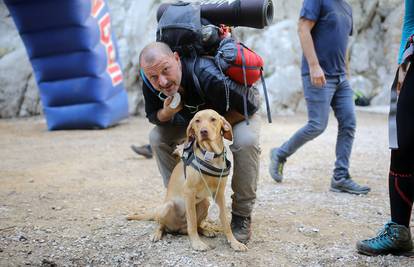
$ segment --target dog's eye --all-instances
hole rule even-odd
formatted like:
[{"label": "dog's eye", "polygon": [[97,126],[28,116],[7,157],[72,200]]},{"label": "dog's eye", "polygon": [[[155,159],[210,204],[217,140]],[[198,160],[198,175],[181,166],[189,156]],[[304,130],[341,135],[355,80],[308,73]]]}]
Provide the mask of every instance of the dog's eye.
[{"label": "dog's eye", "polygon": [[201,120],[197,119],[196,118],[195,123],[200,123],[200,121]]},{"label": "dog's eye", "polygon": [[213,117],[212,116],[210,120],[213,122],[217,121],[215,120],[217,119]]}]

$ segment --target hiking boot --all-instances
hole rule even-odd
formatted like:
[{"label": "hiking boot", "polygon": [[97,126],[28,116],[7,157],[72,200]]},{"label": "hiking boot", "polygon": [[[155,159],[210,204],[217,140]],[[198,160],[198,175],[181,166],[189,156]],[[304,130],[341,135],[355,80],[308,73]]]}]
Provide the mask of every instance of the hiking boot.
[{"label": "hiking boot", "polygon": [[152,158],[153,156],[152,150],[150,145],[149,144],[140,146],[131,145],[131,149],[136,153],[139,155],[141,155],[148,159]]},{"label": "hiking boot", "polygon": [[348,174],[348,176],[341,179],[337,180],[334,178],[331,179],[331,185],[330,190],[334,192],[344,192],[352,194],[367,194],[370,190],[370,188],[366,186],[362,186],[358,185],[355,181],[353,181],[351,177]]},{"label": "hiking boot", "polygon": [[272,148],[270,152],[270,160],[269,171],[270,175],[273,179],[274,180],[279,183],[282,182],[283,178],[283,170],[286,159],[284,159],[280,158],[277,154],[278,148]]},{"label": "hiking boot", "polygon": [[251,217],[245,217],[232,214],[231,227],[232,232],[235,238],[240,242],[244,244],[248,244],[246,243],[250,240],[251,234]]},{"label": "hiking boot", "polygon": [[389,223],[385,224],[384,228],[380,230],[376,237],[369,239],[357,242],[356,246],[358,253],[370,256],[385,255],[389,254],[398,255],[405,255],[410,256],[414,255],[412,251],[413,247],[410,231],[411,230],[403,225],[399,225],[390,221]]}]

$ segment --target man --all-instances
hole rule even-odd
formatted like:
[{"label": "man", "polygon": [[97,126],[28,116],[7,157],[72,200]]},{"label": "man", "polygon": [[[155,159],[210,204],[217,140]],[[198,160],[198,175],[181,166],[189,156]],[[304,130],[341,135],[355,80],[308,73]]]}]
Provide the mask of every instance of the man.
[{"label": "man", "polygon": [[287,158],[303,145],[318,136],[326,129],[331,105],[338,123],[338,132],[336,148],[336,159],[334,171],[331,181],[331,190],[337,192],[345,192],[355,194],[366,194],[370,191],[369,187],[359,185],[351,179],[349,172],[349,160],[353,142],[356,124],[353,100],[353,92],[346,78],[346,66],[345,62],[348,36],[352,34],[352,8],[343,0],[304,0],[299,19],[298,30],[300,40],[304,55],[302,59],[302,78],[308,113],[308,123],[300,129],[286,142],[280,147],[271,149],[269,170],[272,178],[277,182],[281,182],[283,178],[283,168]]},{"label": "man", "polygon": [[[233,144],[229,147],[233,153],[234,165],[232,181],[233,194],[231,227],[234,235],[240,242],[247,243],[251,235],[251,214],[255,200],[259,166],[259,138],[260,118],[255,114],[259,107],[259,92],[253,87],[248,89],[234,82],[222,73],[211,59],[202,57],[197,58],[194,67],[188,59],[180,57],[165,44],[160,42],[155,42],[146,46],[141,52],[139,61],[141,68],[145,74],[143,90],[146,115],[150,122],[156,125],[150,133],[150,144],[165,186],[167,186],[171,173],[178,161],[172,154],[176,146],[185,138],[187,124],[198,110],[210,108],[223,115],[230,113],[237,116],[226,117],[233,126]],[[175,108],[169,107],[174,95],[178,92],[181,96],[181,103]],[[240,121],[240,114],[244,114],[244,102],[246,104],[250,125]]]}]

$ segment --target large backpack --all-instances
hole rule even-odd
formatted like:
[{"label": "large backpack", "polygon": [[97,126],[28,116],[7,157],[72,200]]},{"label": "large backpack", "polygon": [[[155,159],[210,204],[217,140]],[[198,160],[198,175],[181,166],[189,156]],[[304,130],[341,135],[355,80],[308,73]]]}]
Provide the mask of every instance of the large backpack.
[{"label": "large backpack", "polygon": [[[262,73],[263,71],[263,60],[253,51],[242,44],[237,42],[232,38],[220,36],[226,34],[220,31],[219,27],[212,25],[206,20],[201,17],[200,5],[195,3],[178,2],[169,6],[160,17],[157,29],[156,40],[168,44],[171,49],[182,57],[190,58],[189,71],[192,75],[195,86],[200,96],[204,99],[205,97],[194,71],[195,62],[198,56],[203,56],[207,55],[215,57],[215,62],[225,75],[234,81],[249,88],[254,83],[261,78],[264,90],[267,107],[268,119],[271,123],[271,117],[267,93]],[[244,95],[244,112],[247,121],[247,99]],[[229,103],[227,103],[226,111],[229,109]]]}]

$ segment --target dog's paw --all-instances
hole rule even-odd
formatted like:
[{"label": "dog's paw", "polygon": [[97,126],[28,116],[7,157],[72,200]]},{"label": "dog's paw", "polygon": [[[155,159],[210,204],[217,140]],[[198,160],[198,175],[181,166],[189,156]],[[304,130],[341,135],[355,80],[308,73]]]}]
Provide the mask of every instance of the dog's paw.
[{"label": "dog's paw", "polygon": [[213,238],[217,236],[218,233],[212,229],[205,228],[201,228],[201,226],[198,230],[199,234],[200,234],[204,236],[209,238]]},{"label": "dog's paw", "polygon": [[199,241],[195,241],[191,242],[191,245],[194,250],[199,251],[206,251],[211,249],[211,247],[200,240]]},{"label": "dog's paw", "polygon": [[248,250],[247,246],[244,244],[236,240],[236,241],[230,243],[231,247],[236,251],[240,252],[244,252]]},{"label": "dog's paw", "polygon": [[162,239],[163,234],[162,231],[157,231],[153,233],[151,237],[151,241],[154,242],[156,242]]}]

